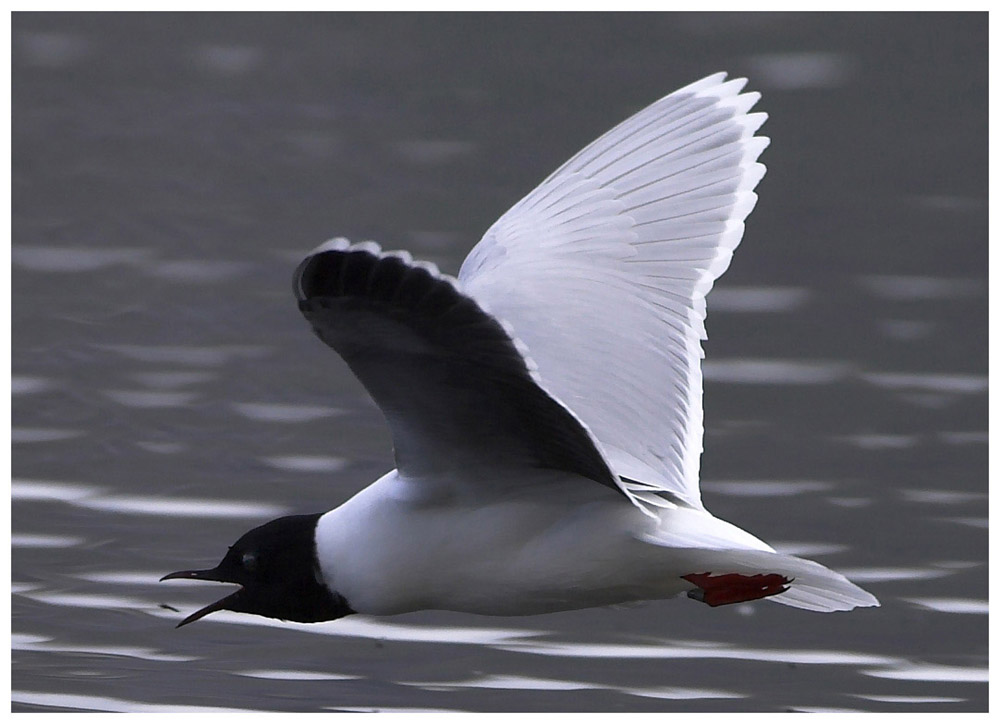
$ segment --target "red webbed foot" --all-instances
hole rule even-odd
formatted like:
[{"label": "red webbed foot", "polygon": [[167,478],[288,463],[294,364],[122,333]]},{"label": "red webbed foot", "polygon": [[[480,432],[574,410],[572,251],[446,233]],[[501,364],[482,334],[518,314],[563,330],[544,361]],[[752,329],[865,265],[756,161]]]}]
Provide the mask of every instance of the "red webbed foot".
[{"label": "red webbed foot", "polygon": [[715,575],[708,572],[697,574],[693,573],[681,577],[699,588],[688,592],[689,597],[703,602],[713,607],[723,605],[755,600],[786,592],[792,580],[780,574],[764,574],[746,575],[738,573]]}]

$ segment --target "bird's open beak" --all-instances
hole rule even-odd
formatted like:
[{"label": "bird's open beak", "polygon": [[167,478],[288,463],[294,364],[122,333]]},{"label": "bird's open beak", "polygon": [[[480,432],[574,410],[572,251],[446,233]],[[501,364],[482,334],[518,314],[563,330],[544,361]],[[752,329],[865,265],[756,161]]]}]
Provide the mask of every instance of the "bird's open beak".
[{"label": "bird's open beak", "polygon": [[[198,620],[211,613],[222,610],[232,610],[231,606],[243,593],[242,586],[239,590],[213,603],[198,610],[181,621],[176,627],[181,627]],[[163,576],[160,581],[175,579],[188,579],[236,583],[222,576],[217,568],[215,569],[178,571]]]}]

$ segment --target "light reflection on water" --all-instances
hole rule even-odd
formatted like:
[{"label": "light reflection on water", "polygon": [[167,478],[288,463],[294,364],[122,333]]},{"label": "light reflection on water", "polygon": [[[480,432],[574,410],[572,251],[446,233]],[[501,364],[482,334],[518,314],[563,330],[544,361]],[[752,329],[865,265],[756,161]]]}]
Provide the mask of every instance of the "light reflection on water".
[{"label": "light reflection on water", "polygon": [[771,497],[820,492],[824,492],[833,489],[833,484],[821,481],[808,480],[800,481],[786,481],[759,480],[755,481],[705,481],[702,486],[705,490],[724,495],[729,495],[741,497]]},{"label": "light reflection on water", "polygon": [[741,384],[794,385],[820,385],[829,384],[845,377],[850,371],[849,365],[836,361],[824,362],[787,360],[747,359],[729,360],[714,358],[703,361],[703,374],[706,381]]},{"label": "light reflection on water", "polygon": [[905,301],[951,299],[973,297],[985,294],[987,287],[978,279],[956,279],[916,276],[871,275],[858,278],[859,283],[874,295],[890,301]]},{"label": "light reflection on water", "polygon": [[250,678],[293,681],[343,681],[358,680],[361,676],[318,671],[284,670],[246,670],[244,671],[233,671],[236,675]]},{"label": "light reflection on water", "polygon": [[194,260],[159,261],[154,264],[143,265],[142,271],[146,274],[155,278],[187,284],[213,284],[233,279],[246,274],[251,266],[242,262],[200,259]]},{"label": "light reflection on water", "polygon": [[158,584],[162,573],[139,571],[101,571],[80,573],[75,576],[80,579],[96,583],[101,583],[132,586],[137,585],[151,585]]},{"label": "light reflection on water", "polygon": [[118,596],[107,594],[64,592],[57,593],[53,592],[26,591],[20,594],[27,598],[50,605],[75,608],[120,609],[129,610],[154,605],[149,602],[137,597]]},{"label": "light reflection on water", "polygon": [[56,501],[83,508],[108,512],[191,519],[216,518],[222,519],[231,518],[240,519],[274,517],[286,512],[286,507],[278,505],[241,500],[231,500],[107,494],[105,488],[80,484],[47,481],[13,480],[11,492],[12,501]]},{"label": "light reflection on water", "polygon": [[727,286],[713,290],[711,297],[711,310],[713,315],[721,313],[777,313],[797,311],[811,298],[809,290],[798,287],[741,287]]},{"label": "light reflection on water", "polygon": [[291,423],[308,422],[341,414],[345,412],[336,408],[313,405],[297,405],[266,403],[234,403],[233,406],[236,411],[248,419],[267,422]]},{"label": "light reflection on water", "polygon": [[684,643],[652,645],[600,644],[559,642],[516,642],[496,646],[509,651],[559,657],[613,659],[732,659],[752,661],[763,661],[794,664],[859,665],[888,665],[898,663],[899,659],[872,654],[845,651],[741,649],[719,644],[703,644],[693,645]]},{"label": "light reflection on water", "polygon": [[14,690],[10,693],[12,703],[46,706],[105,712],[144,712],[167,713],[240,713],[254,710],[228,707],[196,706],[169,704],[150,704],[145,702],[101,696],[80,695],[31,691]]},{"label": "light reflection on water", "polygon": [[338,457],[313,455],[293,455],[289,456],[274,456],[262,458],[263,462],[277,469],[303,473],[332,473],[343,469],[347,464],[347,460]]},{"label": "light reflection on water", "polygon": [[62,548],[79,545],[84,542],[83,538],[71,536],[52,535],[40,534],[26,534],[12,533],[10,541],[13,548]]},{"label": "light reflection on water", "polygon": [[900,680],[915,681],[964,682],[987,682],[989,678],[989,668],[950,666],[927,664],[912,664],[898,667],[879,669],[862,670],[862,673],[873,677]]},{"label": "light reflection on water", "polygon": [[27,246],[16,244],[11,248],[11,260],[13,265],[29,271],[51,273],[60,273],[93,272],[109,267],[121,265],[133,265],[153,255],[152,249],[140,248],[87,248],[79,246],[56,247],[39,245]]},{"label": "light reflection on water", "polygon": [[777,541],[773,540],[769,542],[776,551],[783,554],[809,558],[818,557],[839,553],[849,550],[850,546],[838,543],[822,543],[814,541]]},{"label": "light reflection on water", "polygon": [[851,580],[857,582],[875,581],[884,582],[889,581],[922,580],[941,578],[951,574],[951,571],[928,568],[907,568],[873,567],[871,568],[862,568],[840,569],[840,572]]},{"label": "light reflection on water", "polygon": [[876,386],[896,390],[913,390],[959,394],[979,394],[988,391],[988,377],[984,375],[976,375],[895,373],[869,373],[862,375],[864,379]]},{"label": "light reflection on water", "polygon": [[51,481],[14,479],[11,484],[11,499],[17,501],[47,500],[58,501],[70,501],[96,495],[103,491],[100,487],[82,484]]},{"label": "light reflection on water", "polygon": [[[213,614],[209,620],[212,624],[227,624],[251,627],[275,628],[334,637],[354,638],[415,643],[435,643],[494,646],[515,639],[546,634],[544,630],[504,628],[447,626],[443,627],[406,624],[356,615],[335,621],[305,625],[223,611]],[[151,615],[179,620],[179,615],[160,609],[146,611]]]},{"label": "light reflection on water", "polygon": [[939,432],[938,435],[944,442],[955,445],[986,444],[989,442],[989,435],[988,431],[955,431],[953,432]]},{"label": "light reflection on water", "polygon": [[322,710],[331,710],[341,712],[368,713],[379,713],[405,715],[412,714],[453,714],[470,710],[459,709],[408,707],[376,706],[324,706]]},{"label": "light reflection on water", "polygon": [[284,506],[243,501],[173,498],[137,496],[115,496],[111,495],[80,499],[73,502],[79,506],[101,511],[187,519],[201,519],[205,518],[222,519],[229,518],[242,519],[276,517],[288,511]]},{"label": "light reflection on water", "polygon": [[984,517],[943,517],[939,520],[956,523],[960,525],[976,528],[987,529],[989,528],[989,519]]},{"label": "light reflection on water", "polygon": [[81,430],[30,428],[15,427],[11,429],[11,442],[15,444],[22,443],[39,443],[63,440],[79,436],[83,434]]},{"label": "light reflection on water", "polygon": [[852,81],[857,71],[857,63],[855,59],[843,53],[824,51],[807,51],[760,54],[749,57],[747,61],[755,79],[766,89],[793,90],[819,88],[831,88],[845,85]]},{"label": "light reflection on water", "polygon": [[853,696],[871,701],[888,703],[913,704],[950,703],[965,701],[961,697],[942,696],[914,696],[859,694]]},{"label": "light reflection on water", "polygon": [[957,598],[908,598],[907,600],[929,610],[951,613],[983,615],[989,615],[989,603],[985,600],[981,600]]},{"label": "light reflection on water", "polygon": [[46,391],[51,389],[55,386],[53,382],[47,378],[27,375],[13,375],[10,380],[11,390],[11,395],[18,395],[33,394]]},{"label": "light reflection on water", "polygon": [[107,390],[103,393],[117,403],[127,407],[140,408],[156,408],[185,407],[191,404],[197,397],[196,393],[184,392],[155,392],[120,390]]},{"label": "light reflection on water", "polygon": [[148,387],[160,389],[167,389],[208,382],[215,378],[217,374],[210,372],[178,371],[169,371],[141,372],[130,375],[131,378]]},{"label": "light reflection on water", "polygon": [[675,687],[646,687],[610,686],[593,682],[510,675],[491,675],[471,679],[452,681],[406,681],[396,682],[404,685],[418,687],[428,690],[487,689],[544,691],[607,690],[637,696],[661,699],[686,700],[695,699],[736,699],[743,698],[742,694],[729,691]]},{"label": "light reflection on water", "polygon": [[919,438],[914,435],[884,434],[864,434],[860,435],[849,435],[839,436],[832,438],[865,450],[886,450],[910,448],[917,444]]},{"label": "light reflection on water", "polygon": [[112,656],[122,656],[150,661],[179,662],[194,661],[197,657],[171,654],[141,647],[113,645],[83,645],[69,644],[64,641],[56,641],[46,637],[27,634],[13,633],[11,637],[11,649],[17,651],[41,651],[92,654]]},{"label": "light reflection on water", "polygon": [[260,345],[233,345],[199,346],[116,344],[101,345],[106,349],[130,360],[160,364],[173,363],[194,366],[221,366],[238,359],[257,359],[268,354],[268,348]]},{"label": "light reflection on water", "polygon": [[985,505],[989,495],[985,493],[973,493],[945,490],[923,490],[905,489],[900,492],[904,500],[908,502],[923,503],[933,505],[959,505],[972,502],[980,502]]}]

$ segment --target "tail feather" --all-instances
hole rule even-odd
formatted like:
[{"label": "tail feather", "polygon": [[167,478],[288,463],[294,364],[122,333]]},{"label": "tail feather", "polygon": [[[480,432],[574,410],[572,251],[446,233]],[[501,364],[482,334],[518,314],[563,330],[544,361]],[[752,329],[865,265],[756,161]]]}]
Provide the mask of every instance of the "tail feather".
[{"label": "tail feather", "polygon": [[814,561],[778,553],[746,532],[706,512],[687,509],[661,511],[661,522],[658,531],[645,537],[646,542],[672,549],[673,561],[686,569],[679,575],[710,573],[717,575],[736,573],[752,576],[762,574],[780,574],[792,580],[786,592],[766,597],[771,601],[802,609],[827,612],[852,610],[857,607],[880,606],[878,599],[840,574]]},{"label": "tail feather", "polygon": [[714,574],[739,573],[747,575],[768,574],[780,574],[792,580],[786,592],[768,597],[767,600],[798,608],[825,612],[850,610],[856,607],[878,606],[879,602],[874,596],[851,582],[842,575],[815,562],[793,556],[759,550],[737,549],[708,549],[686,548],[680,557],[684,564],[692,567],[691,573],[710,572]]},{"label": "tail feather", "polygon": [[816,562],[788,555],[757,550],[739,549],[691,549],[684,549],[681,558],[685,564],[692,567],[691,573],[710,572],[714,574],[739,573],[747,575],[768,574],[779,574],[791,579],[788,590],[780,594],[769,596],[767,600],[802,609],[827,612],[850,610],[857,607],[878,606],[879,602],[874,596],[852,583],[842,575]]}]

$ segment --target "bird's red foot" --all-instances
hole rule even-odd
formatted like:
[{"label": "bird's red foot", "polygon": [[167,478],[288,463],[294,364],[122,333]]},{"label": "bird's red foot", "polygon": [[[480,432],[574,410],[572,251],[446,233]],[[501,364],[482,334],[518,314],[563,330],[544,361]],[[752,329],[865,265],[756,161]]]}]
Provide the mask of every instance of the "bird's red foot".
[{"label": "bird's red foot", "polygon": [[689,597],[703,602],[713,607],[723,605],[755,600],[786,592],[792,580],[780,574],[765,574],[747,575],[735,573],[714,576],[709,573],[689,574],[681,577],[699,588],[688,592]]}]

